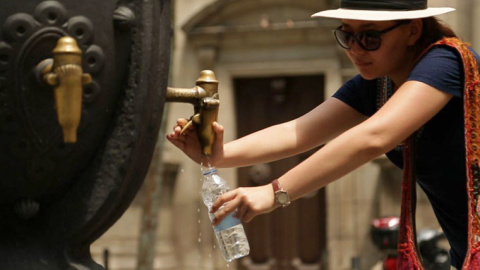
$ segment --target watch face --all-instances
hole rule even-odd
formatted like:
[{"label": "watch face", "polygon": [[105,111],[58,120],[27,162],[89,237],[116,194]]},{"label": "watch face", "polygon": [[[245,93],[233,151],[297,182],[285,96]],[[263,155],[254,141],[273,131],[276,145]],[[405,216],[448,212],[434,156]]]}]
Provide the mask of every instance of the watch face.
[{"label": "watch face", "polygon": [[279,192],[278,194],[277,192],[277,201],[281,204],[285,204],[289,202],[289,199],[287,193],[283,192]]}]

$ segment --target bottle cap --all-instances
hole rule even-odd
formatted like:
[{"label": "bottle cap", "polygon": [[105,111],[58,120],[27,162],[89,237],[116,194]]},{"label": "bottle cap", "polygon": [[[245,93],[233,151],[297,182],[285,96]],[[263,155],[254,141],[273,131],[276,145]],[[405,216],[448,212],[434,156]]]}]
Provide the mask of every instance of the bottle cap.
[{"label": "bottle cap", "polygon": [[217,169],[213,167],[211,167],[207,169],[203,174],[205,176],[210,174],[218,172],[217,171]]}]

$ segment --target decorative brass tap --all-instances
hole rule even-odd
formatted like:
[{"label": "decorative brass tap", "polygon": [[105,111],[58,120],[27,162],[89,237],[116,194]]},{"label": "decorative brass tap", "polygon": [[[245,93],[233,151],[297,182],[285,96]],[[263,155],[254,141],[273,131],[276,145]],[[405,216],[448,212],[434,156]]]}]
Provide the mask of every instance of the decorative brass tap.
[{"label": "decorative brass tap", "polygon": [[55,105],[58,121],[63,130],[64,140],[65,143],[75,143],[77,140],[77,131],[80,121],[82,109],[82,99],[83,85],[91,83],[92,77],[87,73],[83,73],[81,61],[82,59],[82,52],[78,46],[74,38],[66,36],[59,39],[56,46],[53,51],[53,59],[45,59],[37,65],[37,69],[41,74],[41,79],[49,85],[54,87]]},{"label": "decorative brass tap", "polygon": [[190,103],[194,105],[194,114],[183,128],[181,132],[183,134],[187,129],[193,125],[195,125],[200,143],[202,147],[202,153],[207,156],[212,153],[212,148],[215,137],[212,127],[212,123],[217,120],[219,107],[220,103],[218,91],[218,82],[213,71],[207,70],[203,70],[196,82],[196,86],[191,89],[174,88],[168,87],[167,89],[166,102],[177,102]]}]

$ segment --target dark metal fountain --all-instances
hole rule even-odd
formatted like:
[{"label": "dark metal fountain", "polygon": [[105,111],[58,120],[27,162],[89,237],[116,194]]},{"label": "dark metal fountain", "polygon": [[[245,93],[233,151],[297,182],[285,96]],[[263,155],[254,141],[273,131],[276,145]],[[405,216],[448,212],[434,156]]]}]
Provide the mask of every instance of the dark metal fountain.
[{"label": "dark metal fountain", "polygon": [[170,0],[91,0],[77,1],[1,0],[0,5],[0,125],[0,169],[2,176],[0,183],[0,269],[7,270],[35,269],[40,270],[89,269],[104,269],[90,258],[90,244],[105,232],[127,209],[141,185],[146,174],[157,138],[165,101],[170,57]]}]

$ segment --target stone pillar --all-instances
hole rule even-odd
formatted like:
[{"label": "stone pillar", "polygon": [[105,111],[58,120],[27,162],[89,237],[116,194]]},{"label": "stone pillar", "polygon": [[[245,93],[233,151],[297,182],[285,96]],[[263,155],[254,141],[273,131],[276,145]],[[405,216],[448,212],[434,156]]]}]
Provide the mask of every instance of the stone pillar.
[{"label": "stone pillar", "polygon": [[472,0],[463,0],[461,1],[457,1],[456,6],[457,11],[453,13],[455,15],[455,19],[456,23],[452,25],[458,36],[464,40],[469,42],[473,42],[473,32],[472,34],[473,26],[472,21],[476,18],[473,15],[473,8],[474,4]]},{"label": "stone pillar", "polygon": [[477,15],[480,14],[480,1],[476,0],[474,0],[474,2],[471,9],[473,11],[473,15],[470,21],[472,26],[473,30],[472,31],[472,43],[473,47],[477,52],[480,51],[480,29],[477,27],[473,27],[474,26],[478,26],[480,23],[480,16]]}]

